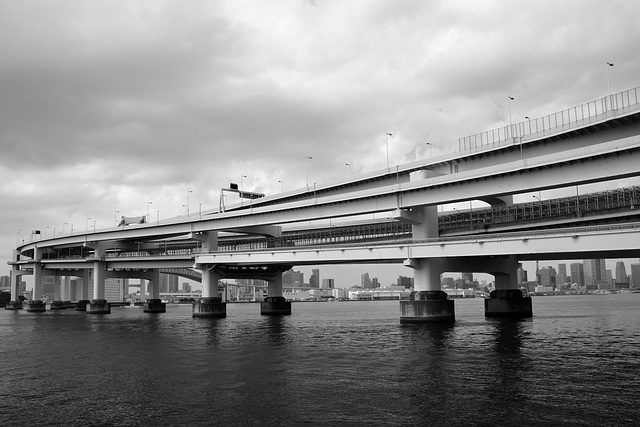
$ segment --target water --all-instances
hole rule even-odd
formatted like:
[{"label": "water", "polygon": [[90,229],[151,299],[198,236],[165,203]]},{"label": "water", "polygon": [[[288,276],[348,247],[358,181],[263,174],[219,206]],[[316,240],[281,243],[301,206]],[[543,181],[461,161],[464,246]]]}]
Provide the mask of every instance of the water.
[{"label": "water", "polygon": [[228,304],[226,319],[192,319],[190,306],[168,305],[166,314],[144,314],[141,308],[113,308],[111,315],[89,315],[71,310],[34,313],[0,310],[0,361],[3,373],[0,382],[0,425],[132,425],[393,425],[536,426],[637,425],[640,421],[640,294],[589,296],[538,297],[533,300],[534,317],[523,321],[502,321],[484,318],[482,299],[456,300],[456,322],[452,325],[400,325],[398,301],[365,302],[293,303],[293,316],[262,317],[256,304]]}]

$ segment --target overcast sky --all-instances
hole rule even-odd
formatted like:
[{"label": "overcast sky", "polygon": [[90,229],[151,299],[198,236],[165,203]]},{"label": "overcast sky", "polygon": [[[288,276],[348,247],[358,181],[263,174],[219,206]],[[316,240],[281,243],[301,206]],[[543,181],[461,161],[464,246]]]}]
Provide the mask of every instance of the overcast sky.
[{"label": "overcast sky", "polygon": [[[514,122],[551,113],[608,95],[607,68],[613,93],[639,86],[640,2],[624,0],[478,1],[272,0],[268,1],[0,0],[0,262],[0,274],[8,274],[12,249],[35,228],[50,236],[55,232],[113,226],[115,215],[144,215],[149,205],[151,219],[184,215],[188,195],[190,212],[218,207],[220,188],[243,178],[244,188],[269,194],[289,190],[305,185],[308,162],[309,181],[321,183],[348,177],[350,162],[353,175],[386,167],[385,134],[389,131],[389,163],[393,165],[422,158],[433,155],[452,152],[459,137],[509,124],[508,95],[515,98],[510,105]],[[399,266],[380,278],[383,283],[412,272]]]}]

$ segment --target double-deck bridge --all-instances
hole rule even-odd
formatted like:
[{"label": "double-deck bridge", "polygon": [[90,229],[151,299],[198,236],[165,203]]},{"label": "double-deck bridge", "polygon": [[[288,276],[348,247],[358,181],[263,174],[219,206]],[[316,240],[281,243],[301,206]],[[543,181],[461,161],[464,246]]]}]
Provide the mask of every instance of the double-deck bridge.
[{"label": "double-deck bridge", "polygon": [[[194,316],[224,316],[226,312],[218,293],[219,278],[255,278],[269,281],[269,296],[261,309],[264,314],[290,312],[290,306],[282,298],[282,272],[296,265],[356,263],[402,263],[413,270],[415,288],[410,301],[401,301],[401,321],[431,321],[454,320],[453,304],[440,289],[440,273],[447,271],[486,272],[495,276],[496,290],[485,303],[486,315],[531,316],[531,302],[517,290],[516,271],[520,260],[586,258],[610,256],[638,257],[638,187],[617,188],[619,180],[640,175],[640,88],[635,88],[554,114],[460,139],[455,153],[393,167],[339,181],[260,198],[192,216],[157,222],[66,235],[27,242],[17,247],[12,265],[12,300],[17,301],[17,276],[33,274],[35,298],[42,293],[42,277],[47,274],[82,277],[82,289],[75,299],[82,300],[90,312],[105,312],[109,305],[104,299],[104,279],[112,277],[149,279],[150,311],[158,304],[158,280],[160,271],[186,272],[193,277],[199,276],[203,286],[203,299],[194,305]],[[610,182],[610,191],[514,204],[514,195],[537,191],[558,189],[600,182]],[[490,207],[450,213],[438,212],[438,205],[477,200],[485,201]],[[88,282],[93,282],[93,299],[88,303]],[[29,302],[32,311],[41,310],[38,300]]]}]

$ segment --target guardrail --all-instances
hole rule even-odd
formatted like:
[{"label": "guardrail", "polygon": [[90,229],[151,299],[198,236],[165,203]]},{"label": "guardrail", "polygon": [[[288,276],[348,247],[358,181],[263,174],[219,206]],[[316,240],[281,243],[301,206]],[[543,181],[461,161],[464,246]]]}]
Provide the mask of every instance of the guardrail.
[{"label": "guardrail", "polygon": [[614,94],[545,116],[511,124],[495,129],[460,138],[458,144],[458,151],[463,152],[476,150],[493,146],[502,146],[511,145],[515,138],[523,138],[527,136],[544,136],[555,131],[567,130],[582,125],[598,121],[611,116],[615,113],[628,107],[640,105],[640,86],[618,93]]}]

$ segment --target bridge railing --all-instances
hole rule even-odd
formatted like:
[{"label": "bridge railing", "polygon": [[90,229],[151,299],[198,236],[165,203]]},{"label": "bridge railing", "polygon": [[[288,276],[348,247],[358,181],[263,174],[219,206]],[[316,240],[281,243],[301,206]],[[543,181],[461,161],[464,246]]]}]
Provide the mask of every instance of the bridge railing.
[{"label": "bridge railing", "polygon": [[540,137],[549,135],[555,132],[567,130],[578,126],[595,122],[614,115],[619,112],[626,112],[626,108],[640,105],[640,86],[618,93],[614,94],[574,107],[541,117],[507,125],[499,128],[459,138],[458,151],[463,152],[470,152],[492,146],[493,147],[512,145],[516,141],[528,136],[533,137]]}]

